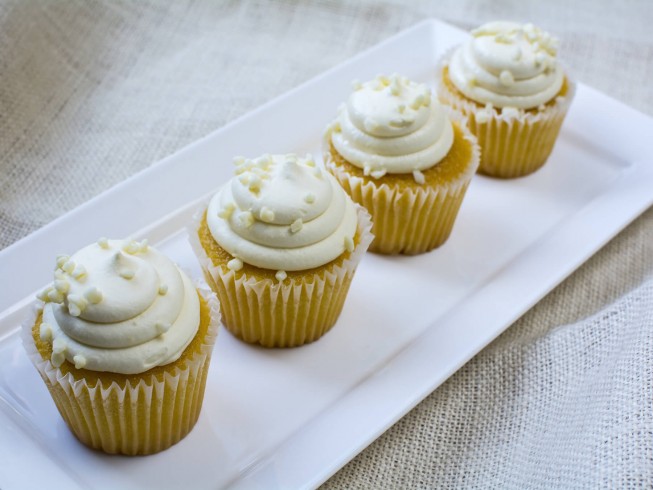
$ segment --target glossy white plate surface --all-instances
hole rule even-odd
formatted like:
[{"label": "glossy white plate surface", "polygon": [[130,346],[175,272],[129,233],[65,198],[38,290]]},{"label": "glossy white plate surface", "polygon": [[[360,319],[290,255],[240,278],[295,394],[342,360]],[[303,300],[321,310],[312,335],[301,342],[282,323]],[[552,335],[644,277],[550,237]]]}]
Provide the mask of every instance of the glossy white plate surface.
[{"label": "glossy white plate surface", "polygon": [[200,420],[187,439],[159,455],[132,458],[109,456],[86,449],[74,439],[58,414],[43,383],[23,352],[16,332],[34,293],[50,281],[55,254],[74,251],[101,236],[147,236],[196,278],[202,277],[188,244],[184,226],[201,200],[230,177],[233,155],[255,156],[267,152],[313,152],[318,156],[322,131],[350,92],[350,81],[395,71],[434,86],[434,66],[440,54],[467,37],[463,32],[435,20],[421,23],[320,76],[147,169],[8,248],[0,252],[0,488],[4,490],[42,486],[49,488],[310,488],[324,481],[438,386],[653,202],[653,120],[581,84],[552,156],[543,169],[523,179],[503,181],[478,176],[473,180],[449,241],[442,248],[418,257],[386,257],[368,254],[359,267],[342,314],[334,329],[317,343],[292,350],[266,350],[245,345],[222,329],[216,345]]}]

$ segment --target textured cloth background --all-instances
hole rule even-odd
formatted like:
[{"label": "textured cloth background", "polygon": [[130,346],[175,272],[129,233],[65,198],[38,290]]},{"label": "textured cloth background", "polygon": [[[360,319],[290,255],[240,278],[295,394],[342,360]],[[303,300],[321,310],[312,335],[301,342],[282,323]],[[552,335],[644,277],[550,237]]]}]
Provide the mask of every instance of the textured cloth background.
[{"label": "textured cloth background", "polygon": [[[5,247],[141,169],[380,40],[427,17],[438,17],[466,29],[500,17],[534,22],[561,37],[563,58],[580,80],[653,116],[653,3],[649,1],[556,1],[320,2],[187,1],[83,2],[24,0],[0,3],[0,248]],[[653,210],[649,210],[423,402],[327,482],[326,488],[387,488],[468,487],[537,488],[653,487]]]}]

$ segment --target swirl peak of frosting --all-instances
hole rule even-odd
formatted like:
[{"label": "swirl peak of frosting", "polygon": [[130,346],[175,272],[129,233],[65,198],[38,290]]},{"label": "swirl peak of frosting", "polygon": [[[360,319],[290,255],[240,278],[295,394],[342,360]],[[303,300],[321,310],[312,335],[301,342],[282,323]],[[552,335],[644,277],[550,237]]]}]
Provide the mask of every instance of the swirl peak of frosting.
[{"label": "swirl peak of frosting", "polygon": [[302,158],[292,154],[282,155],[264,155],[256,159],[235,158],[235,176],[211,199],[207,212],[207,223],[212,235],[221,247],[235,257],[228,265],[234,270],[239,270],[244,262],[264,269],[291,271],[308,269],[328,263],[345,251],[345,237],[353,238],[357,223],[355,206],[333,178],[318,165],[309,154]]},{"label": "swirl peak of frosting", "polygon": [[53,341],[52,363],[57,367],[66,359],[78,366],[93,370],[130,374],[141,373],[153,367],[170,363],[179,358],[198,330],[199,324],[199,301],[195,290],[187,276],[176,267],[170,260],[143,241],[99,239],[97,243],[85,247],[71,257],[58,256],[54,283],[38,295],[45,303],[41,328],[41,337]]},{"label": "swirl peak of frosting", "polygon": [[482,104],[491,104],[499,108],[510,107],[520,109],[530,109],[544,104],[556,96],[562,87],[564,76],[557,59],[558,40],[546,32],[530,24],[521,24],[505,21],[489,22],[472,31],[472,39],[457,49],[449,62],[449,78],[456,88],[467,97]]},{"label": "swirl peak of frosting", "polygon": [[363,169],[366,174],[378,179],[386,173],[402,174],[427,169],[438,163],[448,152],[453,142],[453,130],[445,111],[435,98],[428,86],[411,81],[405,77],[394,74],[389,77],[381,75],[365,83],[354,82],[354,92],[340,109],[338,118],[332,127],[331,141],[337,151],[350,163]]}]

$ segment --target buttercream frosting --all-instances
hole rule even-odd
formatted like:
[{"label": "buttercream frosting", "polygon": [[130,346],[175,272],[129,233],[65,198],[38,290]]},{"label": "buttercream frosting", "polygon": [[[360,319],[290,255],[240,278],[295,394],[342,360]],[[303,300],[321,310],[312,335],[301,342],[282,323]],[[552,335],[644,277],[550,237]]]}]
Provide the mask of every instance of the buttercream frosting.
[{"label": "buttercream frosting", "polygon": [[428,86],[411,81],[394,73],[390,78],[382,75],[365,83],[354,82],[354,90],[344,105],[340,108],[338,117],[331,132],[331,141],[336,150],[350,163],[364,170],[365,174],[379,179],[386,173],[403,174],[427,169],[438,163],[449,151],[453,142],[453,128],[444,109],[438,102]]},{"label": "buttercream frosting", "polygon": [[134,374],[176,361],[194,337],[199,327],[199,299],[190,279],[169,259],[143,241],[101,239],[96,243],[85,247],[70,257],[58,256],[54,282],[38,296],[45,301],[40,332],[42,340],[53,340],[52,362],[57,368],[65,359],[79,367],[97,371]]},{"label": "buttercream frosting", "polygon": [[235,158],[235,176],[211,199],[207,211],[207,222],[210,232],[217,243],[235,258],[229,262],[228,267],[237,271],[246,263],[257,267],[279,271],[305,270],[323,265],[338,257],[346,250],[346,240],[353,239],[357,225],[356,207],[332,176],[317,165],[310,155],[302,158],[293,154],[283,155],[266,155],[253,159]]},{"label": "buttercream frosting", "polygon": [[455,50],[450,60],[448,69],[449,77],[454,86],[468,98],[483,104],[489,104],[501,108],[531,109],[548,102],[558,94],[564,81],[563,71],[556,57],[558,41],[549,34],[531,24],[521,24],[505,21],[489,22],[472,31],[472,39]]}]

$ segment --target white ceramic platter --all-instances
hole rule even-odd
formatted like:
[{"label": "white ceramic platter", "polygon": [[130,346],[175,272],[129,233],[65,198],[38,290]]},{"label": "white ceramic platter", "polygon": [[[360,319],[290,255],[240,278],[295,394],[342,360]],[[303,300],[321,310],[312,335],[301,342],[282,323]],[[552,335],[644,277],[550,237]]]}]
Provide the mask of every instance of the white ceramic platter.
[{"label": "white ceramic platter", "polygon": [[233,155],[257,156],[261,153],[319,151],[322,131],[349,93],[351,79],[367,80],[379,73],[398,72],[433,86],[435,61],[447,48],[464,40],[465,33],[433,19],[409,29],[269,103],[133,177],[0,253],[0,487],[5,490],[43,486],[50,488],[301,488],[318,486],[438,386],[651,204],[653,197],[653,120],[581,84],[548,165],[532,176],[507,182],[475,176],[450,239],[442,248],[418,257],[385,257],[368,254],[359,267],[342,314],[334,329],[317,343],[293,350],[266,350],[245,345],[222,329],[216,346],[200,421],[187,439],[159,455],[132,458],[109,456],[86,449],[67,430],[37,373],[24,354],[16,332],[34,293],[50,281],[55,254],[74,251],[101,236],[147,236],[199,280],[201,276],[183,229],[201,200],[231,176]]}]

